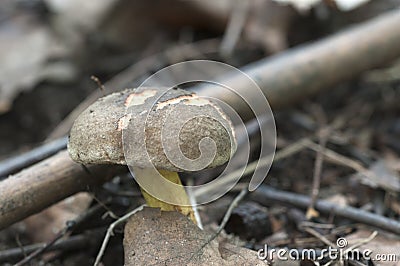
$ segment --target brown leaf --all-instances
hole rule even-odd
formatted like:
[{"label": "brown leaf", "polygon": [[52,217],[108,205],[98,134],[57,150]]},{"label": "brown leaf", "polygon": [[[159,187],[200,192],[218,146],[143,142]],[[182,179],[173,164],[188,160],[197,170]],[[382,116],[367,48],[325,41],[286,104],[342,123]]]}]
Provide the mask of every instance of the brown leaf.
[{"label": "brown leaf", "polygon": [[393,168],[390,167],[394,165],[387,162],[387,161],[382,159],[372,164],[369,170],[374,174],[372,175],[355,174],[356,178],[361,178],[362,182],[372,187],[379,187],[385,190],[390,191],[400,192],[400,177]]},{"label": "brown leaf", "polygon": [[208,242],[213,235],[201,230],[191,221],[181,214],[176,212],[162,212],[158,209],[152,208],[145,208],[144,210],[134,215],[128,222],[125,227],[124,245],[125,257],[125,265],[268,265],[257,258],[257,252],[227,243],[220,242],[216,239]]},{"label": "brown leaf", "polygon": [[33,215],[23,221],[25,225],[27,233],[34,242],[46,242],[50,241],[66,226],[66,222],[76,219],[80,215],[88,208],[92,200],[92,196],[85,192],[81,192],[66,199],[35,215]]}]

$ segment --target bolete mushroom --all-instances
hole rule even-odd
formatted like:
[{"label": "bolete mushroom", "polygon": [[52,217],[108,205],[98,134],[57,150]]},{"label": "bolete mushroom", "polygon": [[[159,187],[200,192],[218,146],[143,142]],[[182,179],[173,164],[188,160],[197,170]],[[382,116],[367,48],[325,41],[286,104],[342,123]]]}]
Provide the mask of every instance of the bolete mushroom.
[{"label": "bolete mushroom", "polygon": [[[68,150],[72,159],[77,162],[84,164],[119,164],[128,165],[134,173],[136,179],[141,187],[144,197],[149,207],[158,207],[166,211],[178,211],[189,217],[195,222],[194,214],[185,190],[181,183],[178,172],[185,172],[196,171],[224,164],[232,155],[236,148],[236,142],[231,121],[218,106],[207,98],[200,98],[196,94],[181,89],[153,88],[137,88],[111,94],[100,99],[85,110],[76,120],[70,132]],[[178,185],[169,186],[170,182]]]}]

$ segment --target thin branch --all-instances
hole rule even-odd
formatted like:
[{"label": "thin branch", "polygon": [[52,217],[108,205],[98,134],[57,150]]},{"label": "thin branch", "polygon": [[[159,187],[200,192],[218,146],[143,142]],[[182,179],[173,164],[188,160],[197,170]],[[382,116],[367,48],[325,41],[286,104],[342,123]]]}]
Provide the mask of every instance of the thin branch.
[{"label": "thin branch", "polygon": [[326,245],[331,247],[334,248],[335,248],[335,244],[331,242],[331,241],[314,229],[312,228],[306,227],[301,228],[306,232],[310,234],[318,239]]},{"label": "thin branch", "polygon": [[319,135],[318,133],[319,144],[321,148],[317,153],[315,162],[314,167],[313,184],[311,196],[311,202],[307,210],[306,215],[307,219],[309,219],[319,216],[314,207],[319,194],[320,188],[322,169],[324,156],[323,155],[329,135],[330,131],[330,128],[326,126],[326,117],[323,110],[320,106],[315,106],[314,111],[315,115],[320,126]]},{"label": "thin branch", "polygon": [[242,32],[245,24],[248,12],[249,6],[249,1],[236,0],[232,7],[233,8],[222,42],[221,41],[220,51],[223,56],[227,56],[231,55]]},{"label": "thin branch", "polygon": [[[81,235],[72,236],[66,239],[62,239],[53,244],[53,245],[48,247],[44,252],[48,252],[52,251],[61,250],[67,251],[74,250],[78,250],[89,245],[95,237],[98,232],[95,234],[90,234],[86,233]],[[5,262],[26,256],[23,251],[24,249],[28,253],[34,252],[44,247],[47,243],[38,243],[31,245],[23,246],[23,250],[20,248],[14,248],[0,251],[0,263]]]},{"label": "thin branch", "polygon": [[[61,240],[62,237],[72,232],[76,228],[84,222],[91,218],[91,217],[105,206],[99,204],[92,207],[71,221],[66,221],[66,225],[50,242],[46,243],[35,244],[18,248],[11,249],[0,252],[0,262],[5,261],[22,256],[26,258],[19,262],[21,265],[25,264],[43,253],[60,249],[69,250],[75,249],[94,241],[88,241],[91,240],[96,239],[94,232],[89,233],[90,237],[87,232],[86,235],[74,236]],[[31,253],[27,257],[25,253]]]},{"label": "thin branch", "polygon": [[305,146],[310,149],[321,153],[326,157],[332,160],[332,162],[341,165],[348,167],[365,176],[373,180],[374,180],[380,179],[381,178],[374,173],[375,172],[370,171],[366,168],[359,162],[357,161],[342,155],[334,151],[327,148],[323,149],[322,150],[321,146],[311,141],[309,141],[304,143]]},{"label": "thin branch", "polygon": [[222,231],[225,227],[231,216],[233,211],[237,206],[242,199],[247,195],[248,191],[247,187],[246,189],[242,189],[240,193],[236,196],[230,205],[228,209],[223,218],[223,219],[216,232],[209,242],[210,242],[218,236]]},{"label": "thin branch", "polygon": [[345,250],[345,253],[348,253],[357,248],[367,243],[368,243],[374,239],[378,234],[377,230],[376,232],[375,230],[370,236],[356,243]]},{"label": "thin branch", "polygon": [[[348,206],[342,206],[322,200],[318,200],[316,203],[316,209],[322,213],[331,214],[349,219],[353,221],[372,226],[398,234],[400,234],[400,222],[377,214],[372,213]],[[307,208],[311,201],[310,197],[289,192],[279,190],[271,188],[265,185],[261,185],[254,192],[250,194],[250,197],[257,202],[263,205],[270,205],[271,202],[277,202],[292,205],[301,208]]]},{"label": "thin branch", "polygon": [[[267,155],[259,160],[249,163],[243,172],[242,169],[240,169],[232,172],[216,180],[214,185],[212,188],[208,187],[204,188],[196,189],[195,193],[196,197],[204,196],[208,193],[212,194],[214,190],[217,191],[222,187],[227,186],[225,185],[232,183],[236,179],[241,176],[245,176],[250,174],[254,172],[257,167],[261,167],[265,165],[270,163],[271,157],[274,155]],[[305,149],[307,143],[312,142],[308,138],[304,138],[299,140],[276,152],[274,158],[274,162],[278,161],[293,155]]]},{"label": "thin branch", "polygon": [[14,173],[24,168],[31,166],[31,165],[47,158],[52,155],[53,155],[61,150],[66,148],[67,144],[67,137],[63,137],[58,139],[57,139],[47,143],[42,144],[42,145],[27,152],[22,153],[4,160],[0,162],[0,181],[5,178],[9,175]]},{"label": "thin branch", "polygon": [[231,216],[233,211],[237,206],[242,199],[247,195],[248,191],[247,187],[245,187],[245,188],[241,190],[241,192],[237,195],[229,206],[228,209],[225,214],[222,221],[217,230],[199,249],[199,250],[192,255],[189,260],[190,261],[202,251],[204,247],[205,247],[217,237],[219,236],[219,235],[225,227]]},{"label": "thin branch", "polygon": [[138,212],[142,210],[146,205],[141,205],[132,211],[128,213],[111,224],[107,230],[106,234],[103,241],[102,245],[98,254],[95,261],[94,266],[98,266],[101,261],[103,255],[108,244],[110,238],[114,233],[114,231],[115,227],[122,223],[126,221],[133,215]]},{"label": "thin branch", "polygon": [[43,253],[50,247],[72,230],[72,227],[67,226],[62,230],[50,241],[24,258],[24,259],[15,264],[15,266],[20,266],[24,265],[28,263],[33,259],[37,257]]},{"label": "thin branch", "polygon": [[89,218],[91,217],[97,212],[103,208],[104,208],[104,205],[99,204],[92,207],[80,215],[75,219],[70,221],[66,221],[66,226],[58,233],[56,235],[52,240],[47,243],[43,244],[22,260],[16,264],[16,266],[20,266],[26,264],[32,260],[48,250],[54,245],[62,238],[67,235],[73,232],[75,228],[76,228],[85,221]]}]

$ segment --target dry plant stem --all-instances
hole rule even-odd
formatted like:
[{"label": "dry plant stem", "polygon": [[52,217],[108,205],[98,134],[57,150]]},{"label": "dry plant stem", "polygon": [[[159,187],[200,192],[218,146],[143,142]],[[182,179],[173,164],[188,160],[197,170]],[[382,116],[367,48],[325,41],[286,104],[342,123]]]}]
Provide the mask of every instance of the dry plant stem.
[{"label": "dry plant stem", "polygon": [[144,206],[147,206],[145,205],[141,205],[132,211],[128,213],[111,224],[107,230],[106,234],[99,252],[96,258],[94,265],[95,266],[99,265],[103,256],[109,240],[112,235],[113,237],[113,231],[115,228],[115,227],[124,222],[128,220],[131,216],[140,211],[143,210]]},{"label": "dry plant stem", "polygon": [[202,249],[206,246],[217,237],[219,236],[219,235],[225,227],[229,220],[231,216],[233,211],[237,206],[242,199],[248,194],[248,190],[245,186],[240,192],[234,199],[230,205],[229,205],[228,209],[225,214],[222,221],[217,230],[207,241],[204,245],[201,246],[198,252],[194,253],[190,260],[194,257],[201,253]]},{"label": "dry plant stem", "polygon": [[87,190],[88,187],[101,184],[110,179],[117,174],[126,171],[126,167],[94,166],[88,167],[86,172],[83,168],[83,166],[72,161],[69,156],[67,151],[64,150],[52,156],[47,159],[28,168],[0,182],[0,230],[33,214],[38,212],[59,201],[69,196],[81,191]]},{"label": "dry plant stem", "polygon": [[365,168],[362,164],[357,161],[350,158],[344,156],[332,150],[326,148],[321,150],[321,146],[311,141],[307,141],[304,143],[305,147],[306,147],[317,152],[321,152],[325,157],[329,158],[333,162],[340,165],[346,166],[364,175],[373,179],[379,179],[379,177],[374,173]]},{"label": "dry plant stem", "polygon": [[[239,176],[245,176],[250,174],[254,172],[257,166],[261,166],[265,164],[265,162],[269,163],[271,155],[270,155],[257,161],[252,162],[247,165],[244,171],[238,170],[232,172],[215,181],[215,184],[212,189],[218,190],[222,185],[222,187],[236,179]],[[277,161],[286,158],[299,152],[305,149],[305,145],[311,141],[308,139],[301,139],[295,142],[284,148],[276,153],[274,157],[274,161]],[[197,189],[195,192],[196,198],[207,193],[210,193],[209,187],[204,189]],[[214,192],[211,190],[211,194]]]},{"label": "dry plant stem", "polygon": [[[364,167],[358,162],[352,159],[346,157],[326,148],[321,150],[321,146],[315,143],[308,138],[303,138],[289,145],[276,153],[274,157],[274,161],[277,161],[286,158],[295,154],[307,148],[312,150],[316,152],[319,152],[329,159],[334,163],[348,167],[356,171],[372,178],[379,178],[378,176]],[[214,190],[218,190],[222,185],[222,187],[236,179],[239,176],[245,176],[253,173],[258,165],[262,166],[269,162],[271,154],[257,161],[252,162],[248,164],[244,171],[238,170],[230,173],[218,179],[212,189],[208,188],[195,190],[196,197],[204,196],[205,194],[210,193],[212,194]]]},{"label": "dry plant stem", "polygon": [[319,216],[314,207],[319,194],[320,188],[322,169],[324,156],[323,155],[329,135],[330,130],[329,127],[326,127],[326,117],[323,110],[320,106],[316,106],[312,108],[318,121],[320,125],[319,136],[319,144],[321,148],[321,151],[317,151],[316,159],[315,162],[314,167],[313,186],[311,196],[311,201],[310,205],[307,210],[306,215],[307,219]]},{"label": "dry plant stem", "polygon": [[211,241],[220,234],[225,227],[231,216],[233,211],[237,206],[242,199],[248,194],[248,190],[249,189],[245,188],[241,190],[241,191],[235,198],[230,205],[227,211],[224,216],[222,221],[217,230],[214,237],[209,241]]},{"label": "dry plant stem", "polygon": [[304,227],[301,229],[308,233],[319,239],[322,242],[328,246],[335,248],[335,244],[331,242],[331,241],[321,234],[315,230],[311,228],[307,227]]},{"label": "dry plant stem", "polygon": [[[318,200],[315,206],[317,211],[328,214],[332,214],[346,218],[356,222],[376,227],[396,234],[400,234],[400,222],[392,219],[356,208],[348,206],[341,206],[322,200]],[[266,205],[264,204],[270,205],[270,202],[277,202],[287,204],[301,208],[307,208],[311,201],[310,197],[280,190],[274,189],[264,185],[262,185],[250,194],[251,199],[261,204]]]},{"label": "dry plant stem", "polygon": [[347,253],[367,243],[371,241],[378,235],[378,231],[374,231],[368,238],[363,239],[352,246],[351,246],[345,250],[345,253]]},{"label": "dry plant stem", "polygon": [[249,7],[249,1],[236,0],[232,6],[233,10],[228,23],[220,48],[220,52],[223,56],[227,56],[231,55],[240,36],[243,30],[244,25],[246,21],[247,16]]},{"label": "dry plant stem", "polygon": [[[80,235],[72,236],[66,239],[62,239],[47,248],[44,252],[54,251],[59,250],[67,251],[78,250],[88,247],[92,242],[98,233],[97,231],[96,234],[87,234],[87,233]],[[0,263],[4,263],[8,261],[20,258],[25,256],[24,252],[29,253],[34,252],[39,249],[42,249],[46,244],[45,242],[36,244],[5,250],[0,251]]]},{"label": "dry plant stem", "polygon": [[93,75],[92,74],[91,78],[98,86],[99,89],[104,93],[106,92],[106,88],[101,82],[99,78]]}]

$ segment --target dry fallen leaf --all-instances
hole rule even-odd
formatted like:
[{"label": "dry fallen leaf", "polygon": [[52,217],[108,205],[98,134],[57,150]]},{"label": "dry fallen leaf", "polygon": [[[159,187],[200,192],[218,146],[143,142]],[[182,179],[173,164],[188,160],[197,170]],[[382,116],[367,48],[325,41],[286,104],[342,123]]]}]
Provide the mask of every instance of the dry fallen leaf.
[{"label": "dry fallen leaf", "polygon": [[291,7],[278,4],[272,1],[254,0],[251,3],[249,12],[247,22],[244,28],[244,35],[247,40],[251,42],[262,46],[267,53],[276,53],[285,49],[288,47],[288,43],[287,39],[290,27],[298,14]]},{"label": "dry fallen leaf", "polygon": [[230,244],[225,242],[219,242],[216,238],[210,242],[208,241],[213,235],[200,229],[191,221],[186,217],[179,213],[175,212],[162,212],[158,209],[154,208],[145,208],[140,212],[135,214],[128,222],[125,227],[124,239],[125,265],[267,265],[267,263],[258,259],[257,252]]},{"label": "dry fallen leaf", "polygon": [[372,164],[369,170],[374,175],[364,175],[360,173],[356,174],[355,177],[365,184],[369,186],[374,188],[379,187],[387,191],[400,192],[400,177],[395,170],[390,167],[394,164],[389,164],[386,160],[382,159]]},{"label": "dry fallen leaf", "polygon": [[62,201],[39,213],[31,216],[23,221],[27,233],[33,242],[49,242],[66,226],[66,222],[74,220],[86,210],[87,210],[93,198],[87,193],[81,192]]},{"label": "dry fallen leaf", "polygon": [[0,24],[0,114],[9,110],[12,104],[13,99],[17,96],[20,91],[27,90],[33,87],[40,79],[42,67],[49,55],[52,42],[52,37],[47,29],[30,17],[18,17],[13,20],[9,20]]}]

